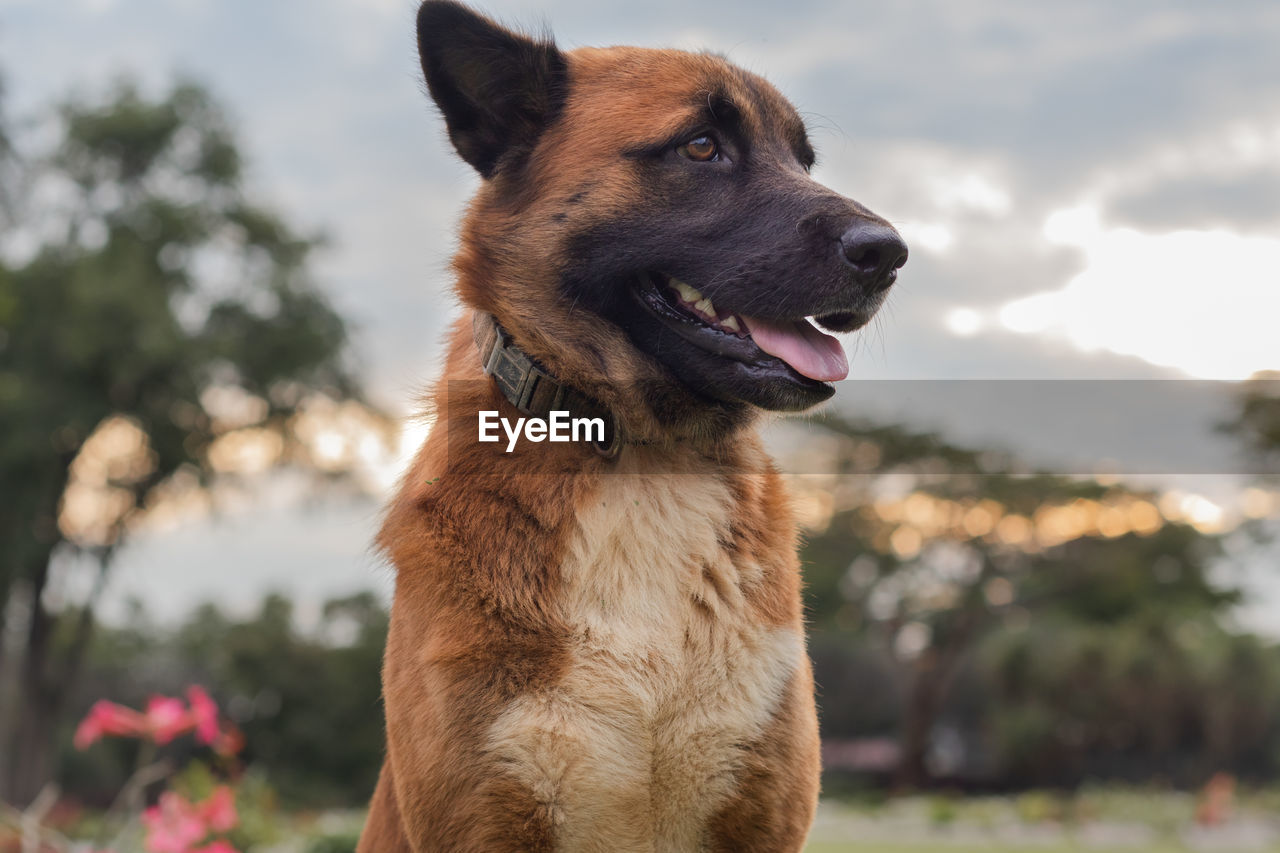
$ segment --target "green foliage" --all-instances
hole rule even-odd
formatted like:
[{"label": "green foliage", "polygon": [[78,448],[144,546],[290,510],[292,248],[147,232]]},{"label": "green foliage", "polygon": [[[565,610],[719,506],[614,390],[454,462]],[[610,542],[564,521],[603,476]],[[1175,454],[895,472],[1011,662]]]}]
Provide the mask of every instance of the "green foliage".
[{"label": "green foliage", "polygon": [[359,833],[345,833],[347,834],[327,835],[310,841],[306,848],[306,853],[355,853],[359,840]]},{"label": "green foliage", "polygon": [[[235,804],[238,821],[229,837],[236,850],[254,850],[281,841],[283,817],[276,792],[260,768],[254,768],[235,781]],[[172,781],[170,788],[192,803],[208,800],[218,786],[227,781],[207,763],[197,760],[189,763]]]},{"label": "green foliage", "polygon": [[284,814],[277,794],[266,773],[259,769],[246,775],[238,781],[236,803],[239,823],[229,836],[236,850],[258,850],[280,842],[282,838],[281,823]]},{"label": "green foliage", "polygon": [[[905,754],[898,784],[927,784],[927,770],[1005,785],[1074,785],[1087,778],[1145,781],[1158,777],[1193,786],[1219,768],[1259,778],[1276,772],[1280,732],[1280,656],[1272,646],[1231,630],[1224,618],[1241,594],[1210,579],[1210,568],[1222,553],[1220,538],[1155,514],[1154,497],[1119,485],[1022,472],[1010,458],[953,447],[936,435],[827,417],[818,420],[837,438],[832,466],[845,476],[830,488],[835,497],[832,517],[806,538],[802,554],[824,737],[851,738],[897,734]],[[933,738],[942,723],[959,736],[965,750],[952,764],[938,764]],[[1103,535],[1094,523],[1106,513],[1121,517],[1136,505],[1147,523]],[[894,474],[900,497],[878,500],[877,483]],[[1077,518],[1050,538],[1053,514]],[[995,523],[1012,517],[1016,526],[1001,534]]]},{"label": "green foliage", "polygon": [[955,797],[948,794],[940,794],[930,798],[928,804],[929,823],[936,827],[945,827],[954,823],[958,815]]},{"label": "green foliage", "polygon": [[1015,808],[1021,820],[1027,823],[1036,824],[1050,822],[1061,822],[1066,816],[1066,809],[1061,799],[1046,791],[1033,790],[1018,796],[1015,801]]},{"label": "green foliage", "polygon": [[[288,436],[289,419],[307,397],[349,398],[357,394],[344,359],[345,326],[308,274],[308,262],[319,241],[296,230],[247,191],[235,135],[221,107],[197,84],[181,83],[154,99],[127,82],[118,84],[101,101],[71,100],[56,111],[57,140],[48,149],[21,152],[15,174],[0,143],[0,178],[16,224],[0,267],[0,475],[5,494],[0,511],[0,615],[16,582],[23,582],[35,602],[27,631],[19,707],[10,731],[0,733],[0,792],[21,803],[33,796],[49,769],[52,721],[56,720],[93,620],[81,617],[57,660],[50,656],[51,642],[67,628],[43,603],[54,552],[78,549],[96,555],[104,571],[130,520],[177,473],[198,484],[212,473],[207,451],[218,436],[233,427],[257,424]],[[127,424],[140,444],[129,465],[110,465],[94,483],[93,518],[87,523],[68,522],[63,499],[75,481],[73,464],[92,435],[106,424]],[[209,401],[214,390],[251,401],[249,423],[233,424]]]},{"label": "green foliage", "polygon": [[44,540],[59,536],[53,517],[71,459],[92,431],[110,415],[125,415],[147,434],[152,469],[138,481],[119,483],[139,494],[185,465],[202,471],[215,420],[202,401],[202,392],[215,385],[234,386],[271,402],[267,417],[288,414],[306,391],[342,396],[354,390],[338,356],[345,339],[344,325],[306,275],[306,263],[317,241],[296,234],[282,219],[244,195],[239,157],[229,125],[217,104],[198,86],[183,83],[159,100],[150,100],[125,83],[101,103],[70,102],[60,109],[63,138],[53,151],[36,159],[34,185],[68,197],[55,207],[39,204],[39,192],[24,200],[21,220],[39,247],[29,261],[0,275],[0,396],[8,421],[0,440],[0,469],[22,493],[0,517],[2,541],[21,545],[34,521]]},{"label": "green foliage", "polygon": [[[345,338],[343,323],[305,273],[315,239],[297,235],[283,220],[245,195],[233,134],[218,105],[198,85],[180,84],[161,99],[150,99],[123,83],[101,103],[70,102],[59,110],[62,138],[53,150],[31,158],[30,191],[19,203],[23,235],[38,246],[25,263],[0,271],[0,404],[7,417],[0,439],[0,469],[11,492],[0,513],[0,543],[39,558],[60,538],[55,516],[70,464],[84,440],[110,415],[125,416],[145,433],[150,456],[149,471],[113,484],[133,491],[136,500],[181,467],[205,470],[205,451],[214,434],[214,415],[205,408],[202,393],[213,386],[234,386],[271,402],[267,418],[289,414],[303,393],[349,394],[354,389],[339,357]],[[56,205],[40,202],[53,193],[60,199]]]},{"label": "green foliage", "polygon": [[[225,631],[210,630],[219,619],[206,611],[201,623],[182,630],[175,640],[188,660],[205,662],[213,683],[230,692],[230,708],[238,710],[247,739],[246,758],[273,768],[272,778],[285,798],[312,804],[344,804],[353,791],[372,792],[384,751],[379,677],[388,616],[373,596],[367,593],[327,603],[317,637],[301,637],[292,627],[290,603],[276,595],[267,599],[256,619],[227,625]],[[331,645],[325,637],[340,637],[341,644]]]},{"label": "green foliage", "polygon": [[1275,714],[1280,705],[1280,657],[1253,637],[1232,634],[1206,614],[1168,620],[1148,611],[1124,619],[1097,624],[1050,614],[1024,628],[1001,628],[988,637],[979,649],[981,675],[989,692],[988,742],[1003,776],[1018,784],[1069,784],[1083,776],[1144,781],[1157,777],[1192,785],[1220,767],[1260,778],[1275,773],[1274,756],[1258,746],[1276,743]]},{"label": "green foliage", "polygon": [[1240,397],[1238,409],[1230,420],[1222,425],[1223,430],[1236,436],[1248,451],[1263,465],[1264,469],[1273,472],[1271,479],[1275,479],[1274,473],[1280,460],[1280,371],[1264,371],[1257,374],[1246,383]]},{"label": "green foliage", "polygon": [[1238,591],[1212,584],[1207,577],[1207,568],[1220,551],[1219,542],[1184,524],[1164,524],[1157,532],[1145,537],[1131,535],[1115,540],[1093,537],[1082,537],[1031,560],[1019,580],[1019,598],[1035,604],[1038,611],[1063,614],[1080,621],[1109,623],[1148,616],[1163,620],[1220,612],[1241,599]]},{"label": "green foliage", "polygon": [[[303,632],[294,624],[292,603],[279,595],[268,596],[257,613],[246,619],[231,619],[212,606],[201,607],[171,632],[151,626],[140,614],[129,627],[97,631],[74,701],[77,713],[102,696],[140,705],[148,693],[177,694],[189,683],[202,683],[242,731],[246,745],[240,757],[253,772],[241,787],[242,831],[257,838],[272,825],[277,804],[293,809],[362,806],[374,788],[384,752],[379,675],[389,615],[372,594],[364,593],[326,602],[315,630]],[[84,753],[67,753],[60,776],[71,793],[94,799],[121,782],[132,758],[105,742]],[[199,799],[210,791],[215,777],[198,763],[182,779],[182,790]],[[81,774],[91,761],[95,770],[92,779]]]}]

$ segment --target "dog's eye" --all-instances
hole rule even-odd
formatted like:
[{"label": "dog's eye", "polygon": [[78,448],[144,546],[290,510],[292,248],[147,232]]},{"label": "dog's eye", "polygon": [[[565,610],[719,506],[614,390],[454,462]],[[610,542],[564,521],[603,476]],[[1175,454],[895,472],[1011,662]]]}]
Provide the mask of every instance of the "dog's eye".
[{"label": "dog's eye", "polygon": [[692,161],[701,162],[715,161],[719,159],[719,149],[714,139],[706,135],[700,136],[681,146],[677,150],[679,154]]}]

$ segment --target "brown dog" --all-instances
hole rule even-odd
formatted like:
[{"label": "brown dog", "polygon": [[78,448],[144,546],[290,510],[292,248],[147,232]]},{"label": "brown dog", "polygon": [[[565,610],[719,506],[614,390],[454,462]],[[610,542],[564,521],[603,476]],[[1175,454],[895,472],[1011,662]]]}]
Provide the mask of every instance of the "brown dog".
[{"label": "brown dog", "polygon": [[[379,540],[398,573],[384,672],[388,754],[360,851],[603,851],[795,851],[803,846],[818,795],[819,748],[810,665],[805,654],[794,527],[783,488],[752,427],[762,410],[803,410],[826,399],[847,370],[839,344],[804,318],[844,332],[869,321],[906,258],[906,247],[888,223],[808,177],[814,157],[800,116],[770,84],[714,55],[627,48],[561,50],[511,32],[453,2],[430,0],[419,10],[417,34],[426,81],[457,152],[485,178],[463,223],[455,269],[458,294],[469,312],[451,334],[446,372],[432,395],[436,424],[389,510]],[[542,442],[534,432],[482,442],[485,411],[512,421],[560,410],[603,426],[592,442]]]}]

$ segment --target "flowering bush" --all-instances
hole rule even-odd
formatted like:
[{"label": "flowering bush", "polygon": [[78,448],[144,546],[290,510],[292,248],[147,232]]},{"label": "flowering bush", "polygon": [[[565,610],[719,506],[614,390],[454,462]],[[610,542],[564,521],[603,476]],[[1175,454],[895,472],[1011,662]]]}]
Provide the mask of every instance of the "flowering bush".
[{"label": "flowering bush", "polygon": [[[153,695],[141,711],[105,700],[97,701],[75,730],[74,745],[83,751],[104,737],[136,738],[142,742],[137,769],[116,801],[128,817],[122,830],[105,848],[94,847],[95,853],[122,853],[140,826],[142,847],[148,853],[239,853],[225,835],[238,827],[240,820],[236,806],[236,792],[230,784],[216,784],[208,795],[196,803],[175,789],[162,790],[153,806],[142,808],[147,787],[172,779],[173,767],[165,761],[156,761],[157,750],[190,733],[198,743],[229,759],[243,747],[243,738],[237,729],[222,721],[216,703],[202,687],[194,684],[186,689],[184,698]],[[61,848],[81,850],[85,847],[63,844]]]},{"label": "flowering bush", "polygon": [[195,805],[176,792],[169,791],[161,794],[158,804],[145,810],[142,815],[142,821],[147,830],[146,849],[149,853],[234,853],[234,849],[226,841],[216,840],[199,847],[194,846],[206,839],[210,832],[226,832],[237,826],[238,818],[234,803],[234,792],[225,785],[218,787],[210,797]]}]

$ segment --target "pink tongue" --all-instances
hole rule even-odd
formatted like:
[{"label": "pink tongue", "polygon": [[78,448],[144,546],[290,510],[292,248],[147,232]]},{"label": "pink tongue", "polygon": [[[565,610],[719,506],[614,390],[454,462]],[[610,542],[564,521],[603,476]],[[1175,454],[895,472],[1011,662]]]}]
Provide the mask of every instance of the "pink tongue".
[{"label": "pink tongue", "polygon": [[802,375],[820,381],[835,381],[845,379],[848,374],[848,365],[843,347],[837,339],[820,331],[807,320],[777,322],[739,315],[746,324],[753,340],[760,349],[784,361]]}]

